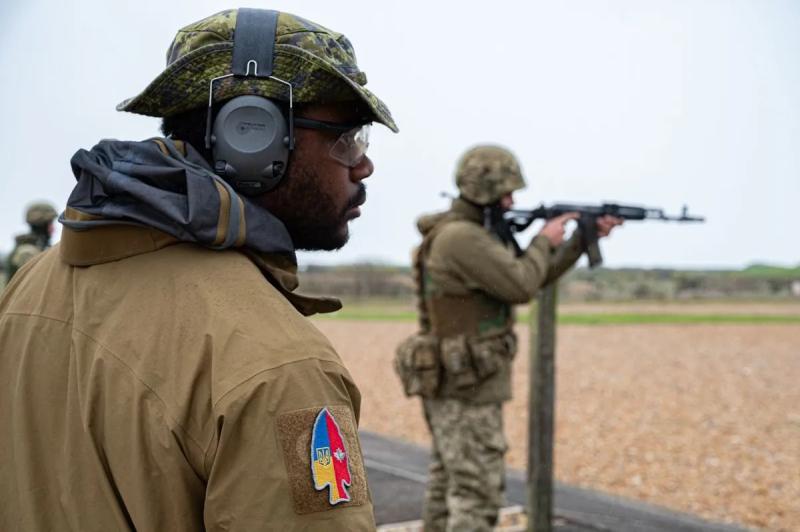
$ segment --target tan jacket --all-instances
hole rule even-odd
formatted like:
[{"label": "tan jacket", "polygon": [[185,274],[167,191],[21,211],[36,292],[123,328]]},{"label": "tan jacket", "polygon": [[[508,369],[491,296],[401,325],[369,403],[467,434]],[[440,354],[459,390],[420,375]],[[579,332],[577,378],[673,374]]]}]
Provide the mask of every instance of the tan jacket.
[{"label": "tan jacket", "polygon": [[[534,238],[521,257],[516,257],[512,250],[482,226],[482,213],[480,209],[460,199],[455,199],[449,213],[452,220],[442,226],[432,244],[426,259],[426,270],[437,289],[449,294],[465,294],[475,291],[480,291],[506,304],[521,304],[530,301],[541,287],[562,275],[575,263],[582,253],[579,234],[574,236],[557,249],[552,249],[547,239],[540,236]],[[432,216],[419,220],[420,230],[425,236],[443,217]]]},{"label": "tan jacket", "polygon": [[[334,302],[295,296],[296,274],[285,259],[209,249],[178,241],[156,230],[127,226],[109,226],[81,233],[65,229],[61,244],[30,261],[14,278],[0,300],[0,484],[0,530],[148,531],[253,530],[374,530],[373,512],[357,432],[361,395],[339,357],[324,336],[301,314],[337,307]],[[311,430],[322,408],[328,407],[340,430],[351,475],[349,502],[329,503],[330,487],[315,489],[311,466]]]},{"label": "tan jacket", "polygon": [[[520,257],[482,225],[483,214],[481,209],[461,199],[456,199],[448,212],[421,218],[418,224],[425,239],[416,263],[421,257],[425,296],[421,308],[421,328],[443,338],[465,334],[473,365],[496,367],[496,371],[487,379],[480,375],[475,386],[457,386],[451,372],[444,371],[438,396],[459,398],[478,403],[500,402],[510,399],[510,366],[516,347],[511,328],[513,321],[512,305],[529,302],[542,286],[559,277],[575,263],[582,253],[580,234],[576,235],[557,249],[552,249],[546,237],[536,236]],[[446,339],[441,345],[446,366],[450,348]],[[481,362],[480,357],[498,359]]]}]

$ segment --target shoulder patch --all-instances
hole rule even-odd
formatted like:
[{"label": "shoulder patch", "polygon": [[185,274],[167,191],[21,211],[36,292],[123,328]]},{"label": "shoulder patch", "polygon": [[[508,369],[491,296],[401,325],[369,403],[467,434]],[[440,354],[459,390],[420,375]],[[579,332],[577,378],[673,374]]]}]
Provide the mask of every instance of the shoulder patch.
[{"label": "shoulder patch", "polygon": [[326,406],[295,411],[282,414],[276,420],[276,428],[284,456],[295,512],[300,515],[367,503],[369,499],[366,481],[366,474],[357,435],[356,423],[348,406]]},{"label": "shoulder patch", "polygon": [[329,503],[333,505],[351,500],[347,488],[352,482],[349,464],[349,459],[339,426],[326,406],[321,410],[317,416],[312,429],[311,452],[311,471],[315,489],[319,491],[329,488]]}]

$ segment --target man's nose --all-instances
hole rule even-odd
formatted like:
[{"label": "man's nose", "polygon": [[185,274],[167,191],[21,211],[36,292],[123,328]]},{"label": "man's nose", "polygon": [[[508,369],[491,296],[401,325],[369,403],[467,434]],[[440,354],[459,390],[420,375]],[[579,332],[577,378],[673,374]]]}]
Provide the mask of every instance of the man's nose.
[{"label": "man's nose", "polygon": [[361,161],[355,166],[351,169],[350,173],[350,177],[352,182],[358,182],[371,176],[374,171],[374,165],[370,158],[365,155]]}]

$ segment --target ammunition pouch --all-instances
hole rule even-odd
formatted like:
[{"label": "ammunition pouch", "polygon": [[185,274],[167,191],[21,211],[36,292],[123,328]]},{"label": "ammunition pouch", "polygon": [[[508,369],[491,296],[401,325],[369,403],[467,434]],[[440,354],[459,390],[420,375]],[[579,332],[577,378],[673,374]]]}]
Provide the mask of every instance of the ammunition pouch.
[{"label": "ammunition pouch", "polygon": [[475,337],[470,339],[469,344],[469,349],[471,353],[472,363],[477,376],[480,381],[486,380],[498,371],[503,361],[512,359],[516,351],[516,338],[514,334],[509,332],[503,335],[488,337]]},{"label": "ammunition pouch", "polygon": [[478,376],[472,363],[472,358],[465,335],[458,335],[442,339],[441,344],[442,363],[448,380],[451,383],[458,389],[468,388],[474,385],[478,382]]},{"label": "ammunition pouch", "polygon": [[406,396],[419,395],[424,398],[430,398],[434,397],[439,387],[440,379],[440,370],[441,364],[440,359],[439,342],[437,338],[431,335],[420,333],[416,333],[403,341],[396,350],[394,364],[395,370],[400,378]]},{"label": "ammunition pouch", "polygon": [[458,335],[442,339],[441,344],[441,356],[446,382],[457,390],[465,390],[481,384],[497,374],[503,365],[509,363],[516,351],[516,339],[512,331],[501,335],[468,337],[464,335]]}]

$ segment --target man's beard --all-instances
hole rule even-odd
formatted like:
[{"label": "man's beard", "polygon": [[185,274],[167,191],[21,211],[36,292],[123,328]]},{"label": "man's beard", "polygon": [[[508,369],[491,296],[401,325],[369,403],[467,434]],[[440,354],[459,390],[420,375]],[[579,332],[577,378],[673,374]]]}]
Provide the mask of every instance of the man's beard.
[{"label": "man's beard", "polygon": [[324,250],[329,251],[339,249],[345,245],[349,238],[347,214],[349,210],[363,203],[366,198],[366,186],[362,183],[358,183],[358,191],[341,209],[337,209],[334,198],[320,186],[322,178],[315,169],[296,164],[289,167],[289,172],[280,186],[270,193],[273,198],[271,210],[285,225],[297,250]]}]

